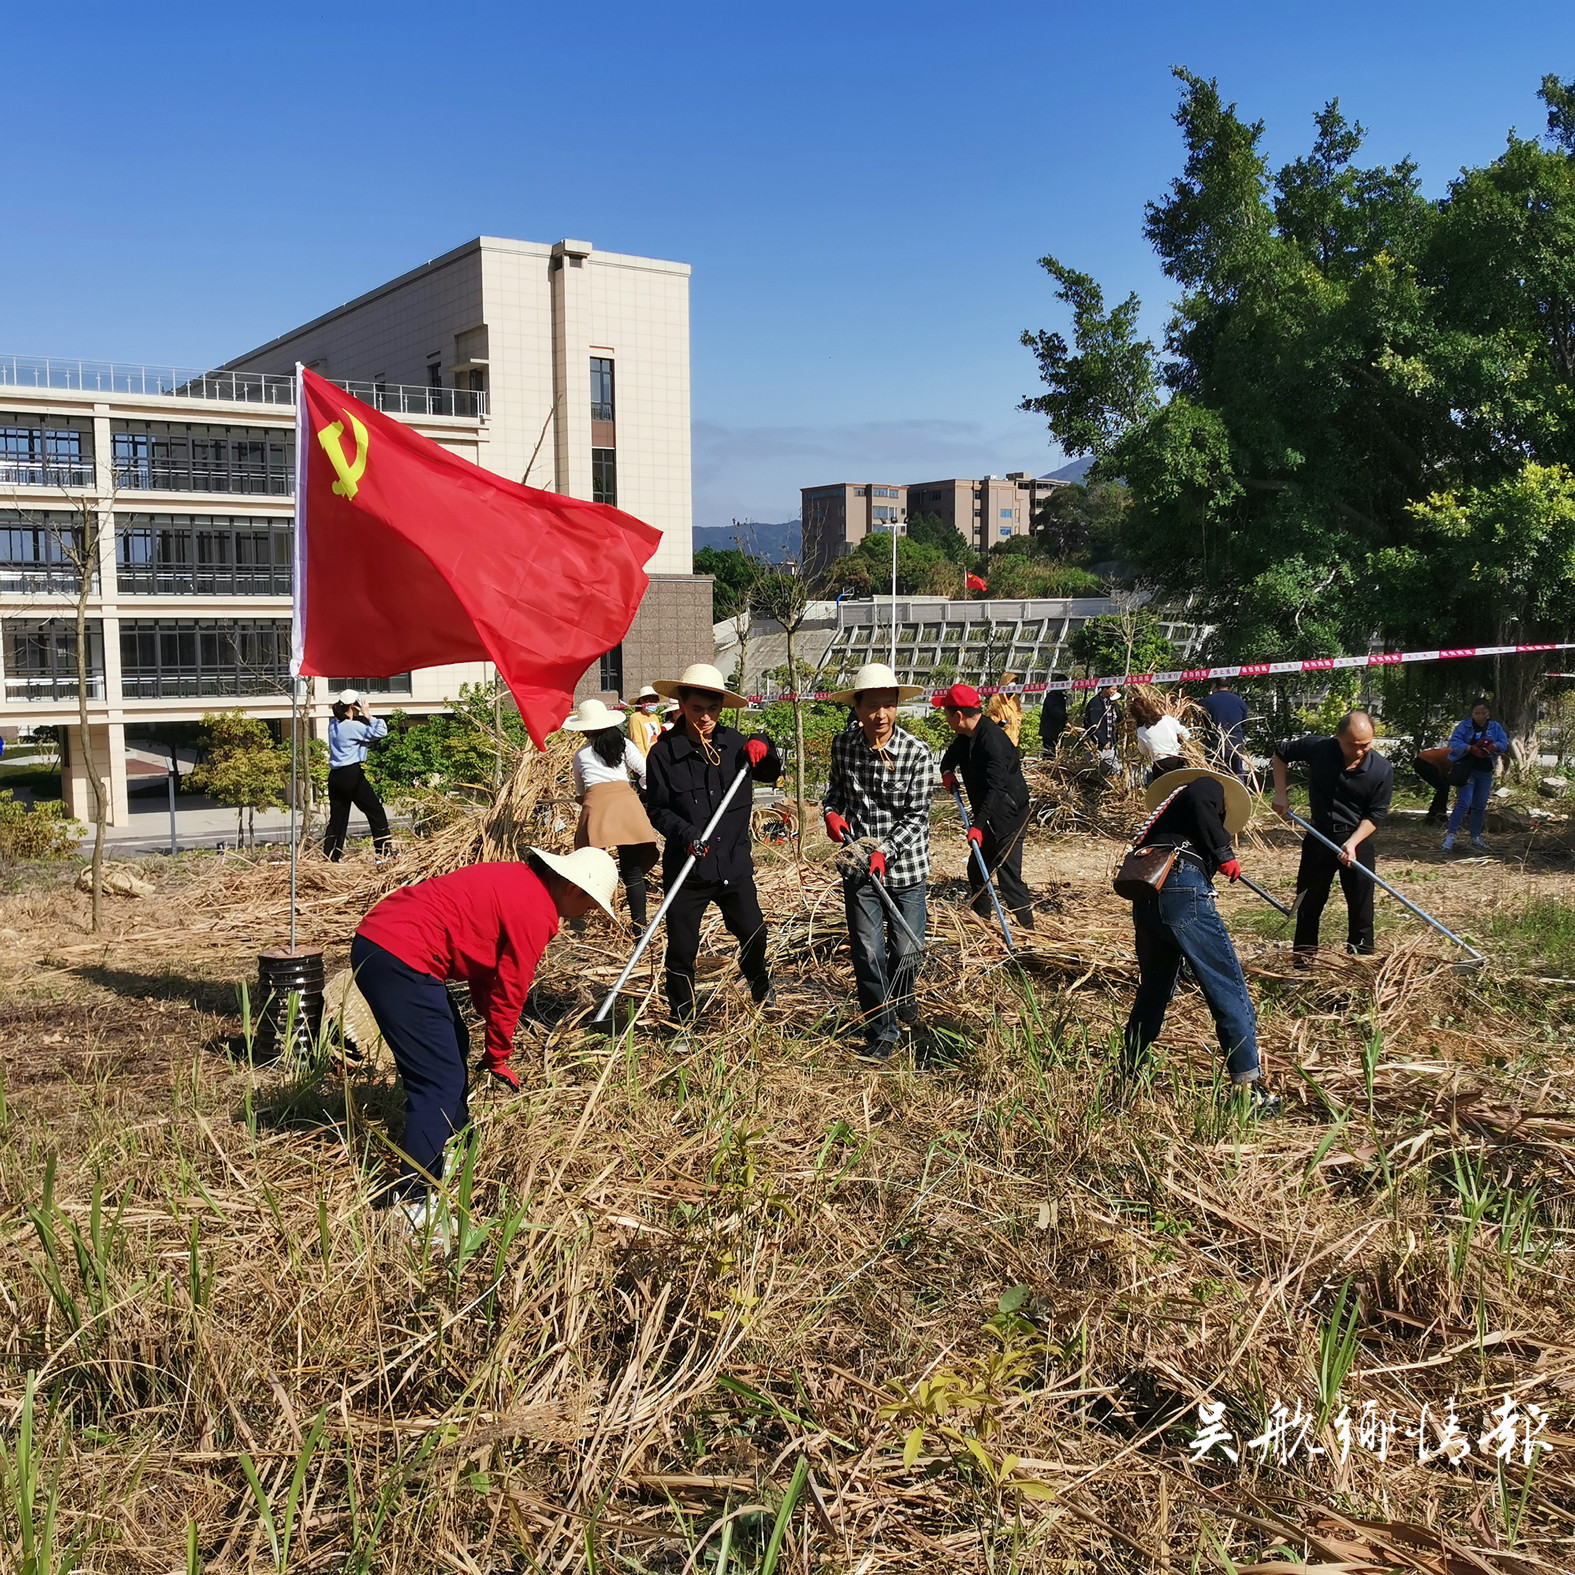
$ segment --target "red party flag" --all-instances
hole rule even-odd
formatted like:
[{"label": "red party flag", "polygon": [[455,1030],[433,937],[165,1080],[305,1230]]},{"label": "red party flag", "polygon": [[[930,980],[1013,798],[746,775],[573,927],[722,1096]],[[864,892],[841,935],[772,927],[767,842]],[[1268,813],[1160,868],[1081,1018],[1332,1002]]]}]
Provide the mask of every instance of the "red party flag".
[{"label": "red party flag", "polygon": [[986,581],[978,575],[969,573],[966,578],[966,588],[970,590],[986,591],[988,589]]},{"label": "red party flag", "polygon": [[649,581],[643,567],[660,544],[660,531],[617,509],[516,484],[461,457],[298,366],[296,517],[292,673],[385,676],[439,664],[491,660],[508,685],[538,748],[570,711],[575,686],[590,664],[623,640]]}]

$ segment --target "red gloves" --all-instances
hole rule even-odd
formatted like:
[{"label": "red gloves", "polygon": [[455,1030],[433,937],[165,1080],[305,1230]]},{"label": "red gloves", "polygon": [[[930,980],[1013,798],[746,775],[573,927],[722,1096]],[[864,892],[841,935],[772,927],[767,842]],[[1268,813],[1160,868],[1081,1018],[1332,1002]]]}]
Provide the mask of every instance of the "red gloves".
[{"label": "red gloves", "polygon": [[984,836],[982,829],[976,826],[970,828],[967,834],[967,840],[975,846],[982,848],[982,844]]},{"label": "red gloves", "polygon": [[1238,860],[1233,858],[1219,864],[1219,871],[1226,876],[1231,883],[1237,881],[1241,875],[1241,868]]},{"label": "red gloves", "polygon": [[828,837],[834,842],[840,844],[847,840],[850,833],[850,827],[844,818],[834,811],[828,811],[825,815],[825,824]]},{"label": "red gloves", "polygon": [[870,854],[869,867],[871,876],[884,882],[886,867],[886,859],[884,854],[881,850],[877,849]]},{"label": "red gloves", "polygon": [[953,771],[948,771],[942,774],[942,782],[944,787],[949,791],[955,790],[957,783],[957,774]]},{"label": "red gloves", "polygon": [[745,742],[745,752],[752,767],[758,767],[767,756],[770,746],[767,740],[761,737],[752,737]]},{"label": "red gloves", "polygon": [[482,1066],[487,1073],[496,1078],[514,1092],[518,1092],[520,1088],[518,1075],[507,1061],[496,1061],[489,1059],[484,1059]]}]

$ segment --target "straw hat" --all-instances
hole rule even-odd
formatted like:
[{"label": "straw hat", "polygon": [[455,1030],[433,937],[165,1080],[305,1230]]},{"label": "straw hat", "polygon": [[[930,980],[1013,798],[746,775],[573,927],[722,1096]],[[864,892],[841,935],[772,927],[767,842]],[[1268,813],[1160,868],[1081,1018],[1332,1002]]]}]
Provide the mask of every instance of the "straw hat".
[{"label": "straw hat", "polygon": [[620,922],[612,906],[616,893],[618,881],[617,867],[612,857],[601,848],[578,848],[567,855],[556,855],[539,848],[532,848],[531,853],[547,867],[584,891],[616,922]]},{"label": "straw hat", "polygon": [[324,987],[324,1015],[327,1020],[341,1019],[344,1039],[358,1050],[363,1058],[372,1061],[382,1037],[381,1031],[364,997],[355,983],[353,971],[347,968],[335,975]]},{"label": "straw hat", "polygon": [[646,684],[641,688],[636,697],[636,703],[643,702],[648,699],[659,699],[660,697],[656,689],[651,684]]},{"label": "straw hat", "polygon": [[1173,770],[1155,779],[1145,792],[1145,810],[1151,812],[1171,793],[1196,780],[1208,778],[1218,781],[1224,789],[1225,803],[1225,826],[1228,833],[1235,834],[1245,828],[1252,814],[1251,797],[1243,784],[1235,777],[1205,768],[1190,768]]},{"label": "straw hat", "polygon": [[713,664],[695,663],[687,667],[680,678],[673,680],[658,680],[652,686],[661,697],[674,698],[680,687],[715,692],[721,694],[724,707],[731,708],[748,706],[747,698],[730,691],[719,670]]},{"label": "straw hat", "polygon": [[563,729],[583,733],[595,732],[610,728],[624,727],[627,719],[624,713],[611,710],[599,699],[589,698],[580,702],[573,713],[562,724]]},{"label": "straw hat", "polygon": [[856,697],[861,691],[891,689],[896,691],[899,703],[916,697],[925,692],[923,686],[900,684],[896,674],[888,664],[870,661],[861,667],[854,678],[851,688],[833,693],[829,698],[833,702],[850,706],[855,704]]},{"label": "straw hat", "polygon": [[354,689],[344,689],[337,697],[337,703],[346,706],[356,705],[360,703],[360,692]]}]

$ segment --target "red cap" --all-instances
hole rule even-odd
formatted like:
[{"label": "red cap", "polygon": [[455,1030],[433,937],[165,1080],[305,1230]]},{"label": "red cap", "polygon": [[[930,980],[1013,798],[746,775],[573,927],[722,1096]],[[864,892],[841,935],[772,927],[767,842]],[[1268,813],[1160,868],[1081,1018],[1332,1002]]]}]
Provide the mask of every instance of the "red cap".
[{"label": "red cap", "polygon": [[973,686],[958,683],[932,699],[932,705],[937,708],[980,708],[982,703],[980,695]]}]

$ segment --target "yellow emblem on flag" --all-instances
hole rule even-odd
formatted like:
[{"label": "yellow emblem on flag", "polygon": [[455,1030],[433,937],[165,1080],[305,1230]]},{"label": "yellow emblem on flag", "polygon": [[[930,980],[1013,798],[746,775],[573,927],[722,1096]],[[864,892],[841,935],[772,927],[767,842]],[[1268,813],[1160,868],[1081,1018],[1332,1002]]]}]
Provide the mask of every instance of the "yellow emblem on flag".
[{"label": "yellow emblem on flag", "polygon": [[351,412],[344,412],[354,433],[357,449],[353,462],[345,456],[342,441],[345,423],[336,421],[317,432],[318,439],[340,479],[331,485],[334,493],[353,500],[366,468],[369,443],[367,428]]}]

